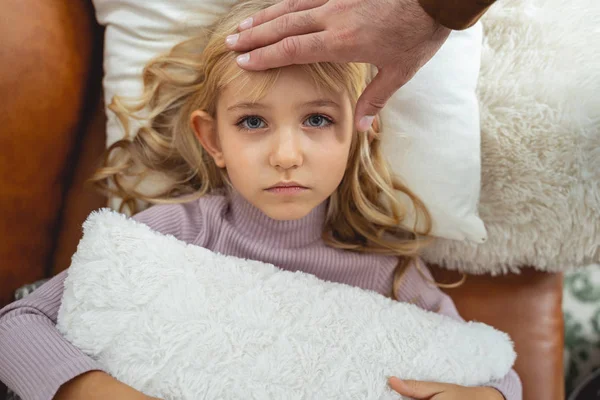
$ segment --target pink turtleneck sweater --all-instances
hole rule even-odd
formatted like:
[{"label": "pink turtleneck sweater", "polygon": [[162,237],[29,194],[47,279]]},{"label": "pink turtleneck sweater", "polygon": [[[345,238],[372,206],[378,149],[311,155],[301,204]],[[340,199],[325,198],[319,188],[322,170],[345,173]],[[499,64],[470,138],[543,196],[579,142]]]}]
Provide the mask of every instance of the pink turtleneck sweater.
[{"label": "pink turtleneck sweater", "polygon": [[[326,246],[321,238],[322,229],[325,216],[325,204],[319,206],[303,219],[294,221],[277,221],[269,218],[234,192],[231,196],[211,195],[186,204],[154,206],[136,215],[135,219],[164,234],[170,234],[183,241],[224,254],[267,262],[286,270],[307,272],[325,280],[344,283],[388,295],[391,291],[394,270],[397,263],[396,257],[348,252]],[[5,383],[25,400],[51,400],[62,384],[87,371],[104,369],[100,365],[64,339],[55,327],[63,292],[63,283],[68,270],[59,274],[26,298],[9,305],[0,311],[0,380]],[[413,265],[405,273],[397,296],[402,301],[411,302],[425,309],[445,314],[457,319],[460,317],[451,299],[436,287],[425,280]],[[498,389],[509,400],[522,400],[522,387],[517,375],[512,369],[506,378],[488,385]]]}]

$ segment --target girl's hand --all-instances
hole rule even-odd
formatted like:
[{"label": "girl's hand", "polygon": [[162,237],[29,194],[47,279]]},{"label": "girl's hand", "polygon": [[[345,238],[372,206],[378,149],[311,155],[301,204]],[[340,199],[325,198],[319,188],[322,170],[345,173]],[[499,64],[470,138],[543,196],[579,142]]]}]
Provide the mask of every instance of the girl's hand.
[{"label": "girl's hand", "polygon": [[102,400],[106,399],[115,400],[160,400],[146,395],[119,381],[106,373],[99,371],[91,371],[83,374],[62,385],[55,396],[53,400]]},{"label": "girl's hand", "polygon": [[468,387],[450,384],[409,380],[401,380],[392,376],[388,382],[392,389],[402,395],[418,400],[505,400],[504,396],[496,389],[489,387]]}]

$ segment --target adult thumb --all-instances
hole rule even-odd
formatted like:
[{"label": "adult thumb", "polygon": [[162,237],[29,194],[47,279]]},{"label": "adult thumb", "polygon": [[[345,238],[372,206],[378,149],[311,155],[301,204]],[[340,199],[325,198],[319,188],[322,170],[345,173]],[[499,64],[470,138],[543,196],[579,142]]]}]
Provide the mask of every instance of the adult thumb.
[{"label": "adult thumb", "polygon": [[358,131],[362,132],[366,132],[371,126],[375,117],[382,109],[393,94],[411,78],[406,79],[395,71],[393,72],[387,69],[382,68],[367,86],[359,98],[357,102],[355,113],[355,121]]}]

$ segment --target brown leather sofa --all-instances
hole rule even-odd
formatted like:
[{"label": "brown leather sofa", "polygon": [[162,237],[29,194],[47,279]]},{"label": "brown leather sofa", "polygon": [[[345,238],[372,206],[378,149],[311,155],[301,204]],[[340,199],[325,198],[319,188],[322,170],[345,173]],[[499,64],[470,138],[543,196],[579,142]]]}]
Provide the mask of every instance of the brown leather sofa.
[{"label": "brown leather sofa", "polygon": [[[14,290],[22,285],[54,274],[68,267],[81,233],[81,224],[90,211],[105,205],[105,200],[87,188],[84,182],[94,168],[104,145],[104,118],[101,100],[102,48],[102,30],[96,25],[91,0],[17,0],[4,2],[0,22],[0,154],[0,307],[11,301]],[[462,287],[448,291],[464,317],[489,323],[509,333],[515,342],[518,357],[516,368],[523,381],[525,400],[558,400],[564,398],[563,371],[563,324],[561,308],[562,275],[541,273],[530,269],[523,274],[497,277],[470,276]],[[434,267],[435,276],[442,281],[456,281],[456,274]]]}]

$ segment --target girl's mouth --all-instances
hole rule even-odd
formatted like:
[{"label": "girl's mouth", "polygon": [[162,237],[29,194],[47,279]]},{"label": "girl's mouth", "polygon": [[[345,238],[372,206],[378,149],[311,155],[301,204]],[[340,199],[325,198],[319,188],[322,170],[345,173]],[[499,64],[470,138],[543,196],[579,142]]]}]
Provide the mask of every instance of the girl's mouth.
[{"label": "girl's mouth", "polygon": [[308,188],[296,182],[290,181],[285,182],[280,182],[266,189],[269,193],[289,195],[298,194],[308,190]]}]

